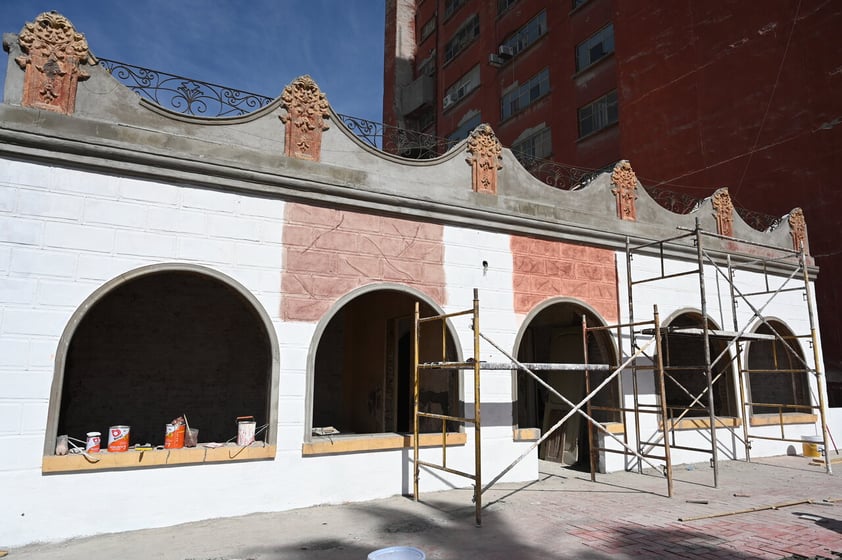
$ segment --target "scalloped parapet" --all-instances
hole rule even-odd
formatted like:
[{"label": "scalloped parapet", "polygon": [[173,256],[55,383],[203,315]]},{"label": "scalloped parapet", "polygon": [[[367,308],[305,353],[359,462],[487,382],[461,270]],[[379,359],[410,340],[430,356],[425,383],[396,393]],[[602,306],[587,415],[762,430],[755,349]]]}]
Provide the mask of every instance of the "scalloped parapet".
[{"label": "scalloped parapet", "polygon": [[472,188],[474,192],[481,192],[493,194],[497,194],[498,170],[502,169],[502,146],[489,124],[484,123],[477,126],[470,134],[467,145],[468,156],[465,161],[472,167]]},{"label": "scalloped parapet", "polygon": [[320,161],[321,153],[322,133],[329,128],[328,120],[330,113],[330,107],[325,95],[309,74],[298,78],[285,87],[281,96],[283,108],[288,112],[279,118],[285,125],[285,156],[313,161]]},{"label": "scalloped parapet", "polygon": [[54,11],[41,13],[33,22],[27,22],[18,37],[18,42],[23,54],[14,60],[25,72],[23,88],[22,105],[67,114],[74,113],[78,81],[87,79],[89,75],[81,68],[81,64],[94,64],[95,60],[89,51],[84,35],[76,31],[71,22],[65,17]]},{"label": "scalloped parapet", "polygon": [[729,192],[727,188],[719,188],[712,196],[712,204],[717,226],[717,233],[722,236],[733,237],[733,221],[734,207]]},{"label": "scalloped parapet", "polygon": [[612,183],[615,187],[612,191],[616,198],[617,215],[621,220],[637,221],[636,203],[637,195],[636,191],[638,182],[635,174],[628,160],[622,160],[616,164],[612,172],[611,179]]}]

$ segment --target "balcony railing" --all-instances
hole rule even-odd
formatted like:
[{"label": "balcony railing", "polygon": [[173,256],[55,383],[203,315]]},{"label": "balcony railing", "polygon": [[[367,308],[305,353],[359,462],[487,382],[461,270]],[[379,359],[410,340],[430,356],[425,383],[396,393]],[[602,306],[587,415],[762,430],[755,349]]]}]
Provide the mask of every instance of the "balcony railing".
[{"label": "balcony railing", "polygon": [[[109,59],[99,58],[99,64],[117,80],[134,92],[165,109],[184,114],[212,118],[241,116],[264,107],[273,101],[271,97],[132,65]],[[431,159],[444,154],[455,145],[456,141],[348,115],[338,114],[344,125],[363,142],[384,152],[414,159]],[[550,186],[565,190],[576,190],[585,186],[601,173],[612,171],[613,165],[598,169],[581,168],[534,157],[524,153],[515,153],[515,156],[532,175]],[[644,185],[650,196],[666,209],[679,214],[686,214],[699,207],[702,200],[677,191]],[[734,208],[752,228],[762,231],[778,225],[780,218],[740,208]]]}]

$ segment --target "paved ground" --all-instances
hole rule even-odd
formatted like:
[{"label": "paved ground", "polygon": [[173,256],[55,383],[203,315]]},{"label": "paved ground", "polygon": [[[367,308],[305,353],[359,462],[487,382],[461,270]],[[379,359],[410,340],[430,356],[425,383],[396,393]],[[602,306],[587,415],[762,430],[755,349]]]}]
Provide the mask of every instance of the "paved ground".
[{"label": "paved ground", "polygon": [[[706,465],[677,465],[674,498],[666,498],[666,482],[661,476],[632,473],[601,474],[593,484],[587,474],[542,462],[540,480],[526,485],[498,485],[484,495],[483,527],[474,527],[474,510],[468,490],[424,494],[420,503],[400,497],[339,506],[314,507],[296,511],[211,520],[172,527],[106,535],[46,545],[34,545],[9,551],[9,560],[51,559],[76,560],[107,559],[252,560],[364,560],[372,550],[395,545],[418,546],[429,559],[557,559],[708,558],[725,559],[842,558],[842,465],[836,465],[838,474],[829,476],[802,457],[780,457],[755,461],[721,463],[719,488],[713,488],[712,470]],[[735,512],[778,504],[791,504],[772,509],[687,521],[687,518]]]}]

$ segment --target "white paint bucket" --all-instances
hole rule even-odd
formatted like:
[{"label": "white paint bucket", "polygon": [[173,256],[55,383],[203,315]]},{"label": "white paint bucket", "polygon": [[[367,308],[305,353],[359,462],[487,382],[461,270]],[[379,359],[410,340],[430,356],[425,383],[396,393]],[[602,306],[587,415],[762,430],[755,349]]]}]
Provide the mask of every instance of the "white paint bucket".
[{"label": "white paint bucket", "polygon": [[375,550],[368,555],[368,560],[425,560],[426,556],[421,550],[413,547],[398,546]]},{"label": "white paint bucket", "polygon": [[245,446],[249,445],[255,441],[255,437],[256,421],[243,421],[238,421],[237,445],[241,446]]},{"label": "white paint bucket", "polygon": [[101,432],[87,432],[86,437],[86,444],[85,451],[89,453],[98,453],[101,448]]}]

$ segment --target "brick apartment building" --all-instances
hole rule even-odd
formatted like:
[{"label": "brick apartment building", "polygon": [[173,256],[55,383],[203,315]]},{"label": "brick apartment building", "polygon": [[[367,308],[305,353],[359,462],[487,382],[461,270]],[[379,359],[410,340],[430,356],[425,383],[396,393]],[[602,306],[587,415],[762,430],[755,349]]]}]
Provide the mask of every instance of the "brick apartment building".
[{"label": "brick apartment building", "polygon": [[[815,0],[778,0],[762,4],[734,1],[716,3],[591,0],[545,2],[538,0],[387,0],[384,89],[384,122],[459,141],[480,122],[489,122],[503,144],[521,153],[520,160],[547,159],[571,166],[598,169],[624,158],[630,160],[643,185],[653,193],[659,188],[701,199],[727,186],[736,205],[779,217],[798,202],[804,210],[810,232],[810,249],[822,271],[817,284],[826,365],[831,381],[842,382],[842,285],[836,280],[842,272],[837,209],[842,202],[835,163],[842,154],[842,42],[836,36],[842,22],[842,4]],[[662,194],[660,199],[685,213],[692,203]],[[758,221],[764,230],[770,221]]]}]

